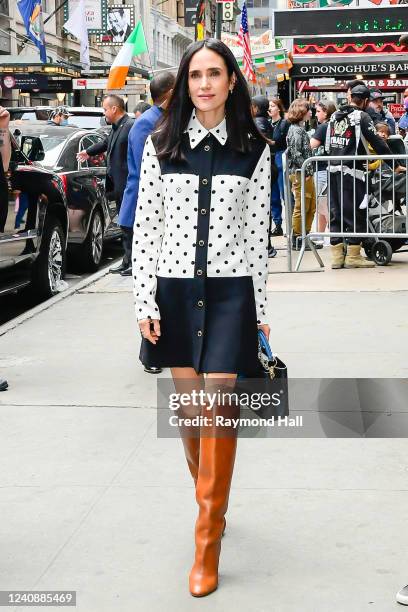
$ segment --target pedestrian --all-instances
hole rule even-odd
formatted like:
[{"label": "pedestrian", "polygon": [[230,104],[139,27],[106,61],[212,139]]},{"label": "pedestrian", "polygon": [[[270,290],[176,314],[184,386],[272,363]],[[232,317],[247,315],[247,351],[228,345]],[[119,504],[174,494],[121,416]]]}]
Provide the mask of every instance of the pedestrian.
[{"label": "pedestrian", "polygon": [[[252,114],[256,125],[263,136],[270,142],[272,142],[273,134],[273,129],[270,122],[269,115],[269,101],[265,96],[259,95],[252,98]],[[278,172],[273,159],[273,154],[271,148],[271,156],[273,167],[271,170],[271,190],[277,179]],[[269,226],[269,236],[268,257],[272,258],[277,255],[277,251],[270,242],[271,230]],[[269,223],[271,225],[271,215]]]},{"label": "pedestrian", "polygon": [[[379,89],[371,89],[370,92],[370,100],[369,105],[367,110],[369,115],[372,117],[374,124],[378,122],[386,122],[389,127],[391,135],[395,135],[396,131],[396,124],[395,120],[393,116],[384,106],[384,97],[382,93]],[[375,113],[372,116],[372,111]]]},{"label": "pedestrian", "polygon": [[[346,156],[363,155],[369,154],[365,145],[365,141],[372,146],[377,155],[391,155],[390,151],[384,140],[377,134],[372,120],[365,110],[369,102],[370,91],[364,84],[360,83],[351,88],[349,98],[351,103],[342,107],[331,117],[327,132],[326,151],[329,156],[336,156],[340,159]],[[330,232],[365,232],[367,226],[365,209],[363,205],[366,198],[366,169],[363,161],[350,161],[336,164],[332,160],[330,170]],[[332,269],[347,268],[365,268],[374,267],[374,263],[363,258],[361,254],[361,238],[351,237],[345,240],[341,237],[331,237]],[[344,242],[347,248],[345,253]]]},{"label": "pedestrian", "polygon": [[[11,156],[11,146],[9,130],[10,114],[4,107],[0,106],[0,180],[0,232],[4,231],[4,227],[7,219],[8,207],[8,186],[5,174],[8,170]],[[6,391],[8,388],[8,382],[4,379],[0,379],[0,391]],[[1,87],[0,89],[0,98],[1,96]]]},{"label": "pedestrian", "polygon": [[[82,162],[92,157],[107,152],[106,193],[115,200],[118,214],[119,214],[128,174],[127,158],[128,138],[129,132],[134,122],[125,111],[125,104],[123,98],[115,94],[107,94],[104,98],[102,104],[106,121],[113,127],[102,141],[77,154],[77,159]],[[110,273],[120,273],[131,267],[131,248],[128,243],[126,232],[122,230],[122,240],[124,252],[123,260],[119,266],[110,269]]]},{"label": "pedestrian", "polygon": [[[329,224],[329,215],[327,199],[328,175],[328,163],[323,161],[317,161],[317,171],[315,174],[315,186],[317,198],[317,228],[319,233],[324,233]],[[310,143],[312,151],[318,156],[324,156],[328,122],[331,116],[336,110],[335,104],[329,100],[323,99],[316,103],[316,115],[318,123],[317,128],[312,137]]]},{"label": "pedestrian", "polygon": [[[165,71],[155,76],[150,83],[150,92],[153,102],[153,106],[148,108],[135,122],[129,134],[127,160],[128,168],[128,175],[119,216],[119,224],[126,239],[126,249],[131,259],[133,236],[133,228],[139,190],[140,170],[144,146],[147,138],[161,117],[175,82],[173,73]],[[133,268],[129,267],[121,272],[121,276],[131,276]]]},{"label": "pedestrian", "polygon": [[51,113],[47,122],[48,125],[61,126],[68,126],[68,118],[72,115],[66,106],[57,106]]},{"label": "pedestrian", "polygon": [[219,556],[237,445],[236,429],[227,425],[218,436],[214,426],[214,416],[223,411],[233,417],[239,415],[239,406],[219,393],[220,389],[233,389],[239,372],[251,373],[257,370],[257,331],[262,328],[268,338],[270,330],[266,322],[266,286],[268,267],[268,225],[270,194],[270,148],[254,124],[247,84],[231,50],[221,41],[212,38],[192,43],[183,54],[170,102],[155,132],[147,138],[143,156],[138,204],[135,217],[133,263],[136,314],[142,335],[141,359],[143,363],[171,367],[176,391],[191,388],[217,389],[215,406],[202,408],[208,419],[199,430],[199,437],[183,437],[186,458],[196,485],[195,493],[199,509],[195,532],[196,542],[195,560],[189,582],[191,595],[199,597],[207,595],[217,588]]},{"label": "pedestrian", "polygon": [[275,164],[278,170],[278,180],[272,185],[271,200],[271,216],[276,228],[271,232],[271,236],[283,236],[282,223],[282,201],[284,201],[284,181],[282,157],[287,147],[286,138],[290,123],[284,119],[285,109],[282,101],[278,98],[273,98],[269,103],[269,114],[273,131],[273,148],[275,155]]},{"label": "pedestrian", "polygon": [[135,119],[137,119],[145,112],[151,108],[150,104],[144,101],[139,101],[135,108],[133,112],[135,116]]},{"label": "pedestrian", "polygon": [[[311,113],[309,103],[304,99],[295,99],[289,107],[287,118],[290,125],[287,136],[287,160],[289,176],[295,201],[292,217],[292,248],[295,250],[300,250],[300,246],[299,241],[302,234],[301,199],[301,168],[306,159],[310,158],[312,155],[309,138],[304,127],[304,123],[309,119]],[[306,168],[305,173],[305,204],[306,226],[306,234],[310,233],[315,212],[316,206],[316,200],[313,173],[313,165],[309,164]],[[315,244],[316,248],[322,246]]]},{"label": "pedestrian", "polygon": [[398,131],[404,140],[408,132],[408,97],[404,99],[404,113],[400,119],[398,123]]},{"label": "pedestrian", "polygon": [[[9,198],[8,185],[5,173],[8,171],[11,155],[11,145],[9,129],[10,115],[6,108],[5,108],[0,105],[0,184],[0,232],[4,232],[5,227],[9,210]],[[0,96],[1,98],[2,90],[0,86]]]}]

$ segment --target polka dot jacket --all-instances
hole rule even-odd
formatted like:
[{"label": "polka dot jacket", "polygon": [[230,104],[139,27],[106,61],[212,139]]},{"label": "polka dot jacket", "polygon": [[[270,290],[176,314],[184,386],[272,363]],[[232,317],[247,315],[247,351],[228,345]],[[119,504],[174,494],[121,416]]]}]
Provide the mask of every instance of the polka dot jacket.
[{"label": "polka dot jacket", "polygon": [[209,130],[203,127],[193,112],[182,141],[182,150],[186,160],[177,163],[166,160],[158,161],[151,135],[147,139],[142,158],[139,194],[134,227],[133,258],[134,293],[137,319],[160,318],[160,311],[155,299],[158,277],[184,279],[191,283],[204,283],[206,277],[252,277],[258,323],[266,323],[266,288],[268,268],[268,236],[270,203],[271,163],[269,146],[262,140],[253,139],[251,152],[244,155],[229,148],[225,119],[216,127]]}]

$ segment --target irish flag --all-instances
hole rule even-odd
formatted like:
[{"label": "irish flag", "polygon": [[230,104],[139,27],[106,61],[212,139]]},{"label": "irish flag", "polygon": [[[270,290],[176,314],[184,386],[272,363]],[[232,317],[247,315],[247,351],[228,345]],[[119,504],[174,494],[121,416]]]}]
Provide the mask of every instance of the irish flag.
[{"label": "irish flag", "polygon": [[121,89],[125,84],[131,62],[133,57],[141,54],[147,51],[148,47],[146,41],[143,28],[142,23],[139,21],[115,59],[110,69],[107,87],[108,90],[117,89]]}]

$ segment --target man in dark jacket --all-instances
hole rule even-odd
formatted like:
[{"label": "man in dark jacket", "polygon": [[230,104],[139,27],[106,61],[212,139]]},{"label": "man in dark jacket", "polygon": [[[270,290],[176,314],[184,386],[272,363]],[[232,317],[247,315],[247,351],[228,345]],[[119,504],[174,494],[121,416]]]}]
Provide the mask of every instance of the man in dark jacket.
[{"label": "man in dark jacket", "polygon": [[[259,95],[252,98],[252,114],[256,125],[261,134],[271,142],[273,138],[273,130],[268,113],[269,109],[269,101],[266,97]],[[271,258],[276,257],[277,251],[270,242],[268,252],[268,257]],[[271,169],[276,171],[271,173],[271,187],[272,189],[272,184],[277,178],[277,170],[273,161]],[[272,216],[270,213],[269,240],[271,235],[271,226]]]},{"label": "man in dark jacket", "polygon": [[[107,152],[107,163],[106,192],[112,194],[116,201],[117,211],[119,213],[128,175],[127,155],[128,149],[128,136],[133,124],[134,120],[126,114],[124,101],[121,97],[114,94],[109,94],[104,97],[103,104],[103,108],[106,120],[108,124],[112,125],[112,129],[102,142],[94,145],[85,150],[78,153],[77,159],[82,162],[94,156]],[[118,267],[110,269],[112,273],[119,273],[131,267],[131,257],[126,241],[126,234],[122,235],[125,253],[121,264]]]},{"label": "man in dark jacket", "polygon": [[[385,142],[376,132],[373,121],[365,111],[370,97],[370,90],[362,83],[353,86],[349,92],[350,103],[342,106],[331,118],[327,131],[326,150],[329,156],[339,157],[338,165],[335,161],[330,161],[330,232],[366,232],[366,216],[366,170],[364,161],[346,161],[341,165],[342,158],[346,156],[365,155],[369,154],[366,143],[370,144],[377,155],[390,155],[391,152]],[[332,268],[362,268],[373,267],[375,263],[365,260],[361,255],[361,238],[355,237],[347,238],[347,253],[345,257],[343,238],[331,238],[332,252]]]}]

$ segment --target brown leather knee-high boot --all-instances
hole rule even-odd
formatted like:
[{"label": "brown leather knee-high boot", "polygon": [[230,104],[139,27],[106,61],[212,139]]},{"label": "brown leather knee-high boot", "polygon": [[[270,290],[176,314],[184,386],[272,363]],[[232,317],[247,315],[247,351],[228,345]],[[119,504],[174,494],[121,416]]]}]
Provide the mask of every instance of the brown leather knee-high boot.
[{"label": "brown leather knee-high boot", "polygon": [[200,444],[200,455],[198,477],[196,488],[196,499],[199,506],[199,513],[196,525],[195,534],[196,546],[195,561],[190,574],[189,583],[190,591],[193,596],[199,597],[207,595],[214,591],[218,585],[218,568],[221,545],[221,539],[225,525],[225,514],[227,510],[236,452],[237,441],[236,432],[229,432],[229,437],[201,437]]}]

